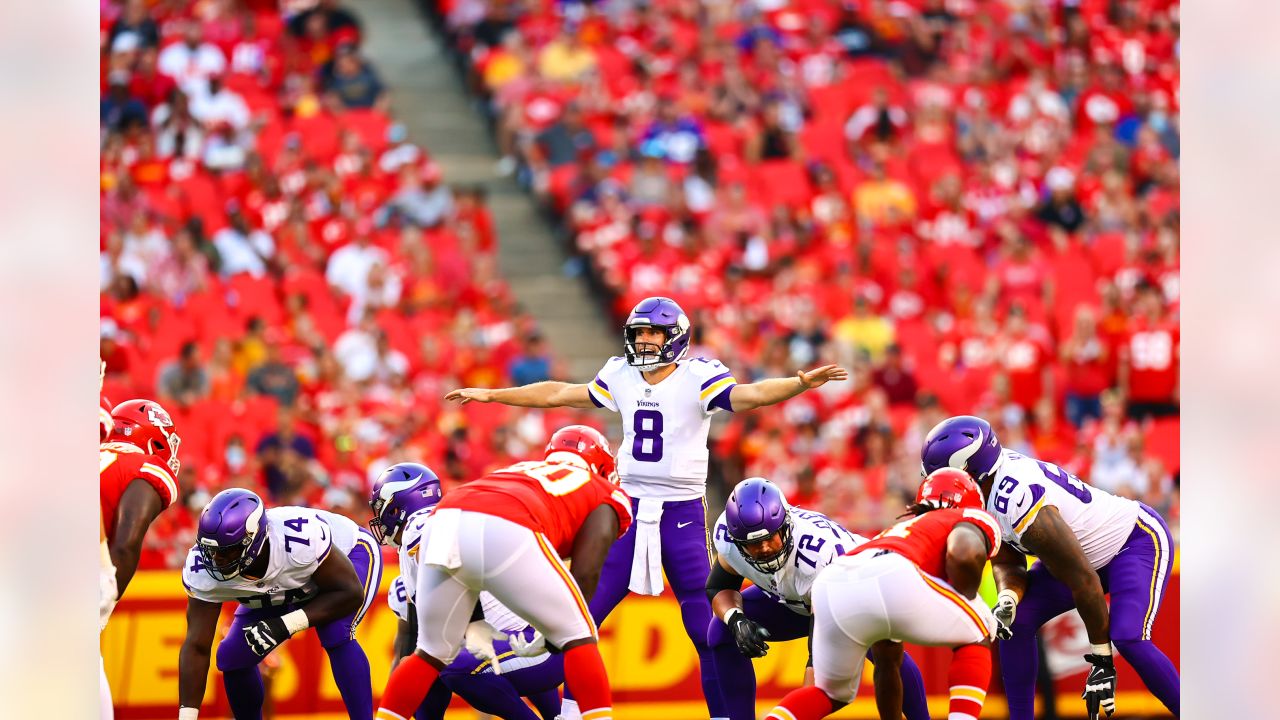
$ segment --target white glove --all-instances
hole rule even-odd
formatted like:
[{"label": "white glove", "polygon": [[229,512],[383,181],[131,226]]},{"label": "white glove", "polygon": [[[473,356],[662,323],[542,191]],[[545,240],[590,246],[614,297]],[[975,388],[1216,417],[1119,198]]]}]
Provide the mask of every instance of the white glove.
[{"label": "white glove", "polygon": [[1001,640],[1009,640],[1013,635],[1011,627],[1015,617],[1018,600],[1017,596],[1010,590],[1004,590],[999,593],[996,605],[992,610],[997,623],[996,637]]},{"label": "white glove", "polygon": [[494,639],[504,637],[483,620],[470,623],[467,627],[464,637],[465,649],[481,661],[490,660],[495,675],[501,675],[500,664],[497,660],[497,654],[493,645]]},{"label": "white glove", "polygon": [[531,640],[526,640],[523,633],[512,634],[507,638],[512,650],[517,656],[528,658],[548,653],[545,647],[545,638],[540,632],[536,632]]},{"label": "white glove", "polygon": [[100,634],[105,628],[109,618],[116,604],[118,597],[117,585],[114,568],[108,566],[100,569],[100,602],[99,606]]}]

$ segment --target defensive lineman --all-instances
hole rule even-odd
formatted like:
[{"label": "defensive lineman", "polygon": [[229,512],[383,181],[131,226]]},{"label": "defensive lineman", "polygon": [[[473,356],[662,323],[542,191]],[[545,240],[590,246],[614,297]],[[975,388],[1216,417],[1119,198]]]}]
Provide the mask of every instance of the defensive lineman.
[{"label": "defensive lineman", "polygon": [[[732,664],[719,664],[723,653],[716,654],[716,670],[731,720],[755,720],[756,683],[751,658],[764,656],[769,648],[765,639],[782,641],[808,637],[812,648],[813,619],[810,600],[813,581],[830,562],[867,541],[818,512],[789,506],[781,490],[767,479],[756,477],[741,481],[730,494],[724,511],[714,525],[714,543],[717,555],[707,582],[707,593],[715,616],[708,630],[708,644],[713,648],[735,643],[741,654],[729,654]],[[909,720],[930,720],[921,672],[908,655],[902,666],[905,713]],[[805,669],[805,686],[813,684],[812,656]],[[743,579],[751,579],[753,586],[742,592]]]},{"label": "defensive lineman", "polygon": [[372,720],[372,692],[368,659],[355,639],[355,631],[378,592],[382,569],[380,551],[370,533],[341,515],[303,507],[280,507],[267,510],[259,497],[246,489],[232,488],[216,494],[200,515],[196,545],[189,551],[183,571],[183,582],[188,594],[187,633],[179,658],[179,720],[195,720],[205,691],[212,641],[223,602],[239,601],[232,625],[217,650],[217,668],[222,672],[231,713],[239,720],[261,719],[264,691],[258,665],[264,657],[293,634],[314,626],[332,666],[332,673],[351,719]]},{"label": "defensive lineman", "polygon": [[[1092,665],[1083,694],[1091,720],[1096,720],[1100,710],[1113,714],[1116,675],[1111,651],[1112,643],[1134,668],[1148,688],[1177,717],[1180,705],[1180,680],[1175,666],[1151,641],[1151,633],[1173,564],[1174,546],[1168,527],[1158,513],[1142,503],[1116,496],[1082,482],[1059,467],[1002,448],[989,423],[974,416],[956,416],[943,421],[928,434],[921,452],[924,472],[947,466],[963,469],[979,481],[986,500],[986,509],[999,521],[1004,547],[992,564],[999,595],[994,612],[999,624],[1001,665],[1011,720],[1032,720],[1037,664],[1036,632],[1045,622],[1071,609],[1078,608],[1093,648],[1085,657]],[[1025,555],[1035,555],[1038,561],[1028,572]],[[1111,593],[1110,611],[1103,595]]]},{"label": "defensive lineman", "polygon": [[[477,648],[484,657],[480,657],[465,648],[441,673],[441,683],[437,683],[415,713],[417,720],[438,720],[443,717],[452,694],[457,693],[478,710],[509,720],[538,720],[521,697],[528,694],[538,707],[553,717],[559,706],[559,685],[563,683],[563,661],[561,657],[543,654],[535,658],[516,657],[506,642],[497,641],[492,648]],[[401,575],[394,580],[387,601],[399,619],[396,643],[396,661],[413,653],[418,633],[416,598],[418,567],[416,559],[424,526],[442,496],[442,489],[435,473],[423,464],[407,462],[393,465],[382,472],[372,487],[370,501],[373,517],[368,526],[378,541],[397,548]],[[504,633],[518,633],[526,639],[532,639],[533,629],[486,591],[479,595],[485,622]]]},{"label": "defensive lineman", "polygon": [[[775,378],[739,385],[730,370],[716,359],[685,358],[691,342],[689,319],[674,299],[650,296],[635,306],[624,324],[624,356],[611,358],[588,385],[548,381],[515,388],[495,389],[469,388],[454,390],[445,397],[450,400],[492,402],[525,407],[601,407],[621,414],[624,437],[617,456],[621,487],[631,496],[636,518],[633,528],[610,550],[590,610],[595,621],[600,624],[629,591],[651,595],[662,593],[664,571],[680,604],[683,624],[699,655],[704,693],[712,719],[728,717],[706,637],[712,614],[705,592],[710,563],[704,501],[708,459],[707,440],[711,415],[721,410],[740,411],[778,403],[833,380],[846,380],[847,371],[832,364],[788,378]],[[566,701],[566,716],[573,716],[575,707]],[[736,653],[732,647],[723,647],[720,654]]]}]

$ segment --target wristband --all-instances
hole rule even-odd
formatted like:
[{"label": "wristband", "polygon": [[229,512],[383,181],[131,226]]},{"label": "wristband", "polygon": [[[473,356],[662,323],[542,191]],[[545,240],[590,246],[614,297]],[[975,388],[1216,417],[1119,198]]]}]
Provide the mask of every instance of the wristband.
[{"label": "wristband", "polygon": [[743,612],[741,608],[733,607],[728,610],[724,613],[723,621],[726,625],[730,625],[733,619],[737,614],[741,614]]},{"label": "wristband", "polygon": [[1014,590],[1005,588],[998,593],[997,598],[998,602],[1008,596],[1013,602],[1015,606],[1020,602],[1020,597]]},{"label": "wristband", "polygon": [[199,710],[198,708],[184,707],[180,707],[178,713],[178,720],[197,720]]},{"label": "wristband", "polygon": [[1103,644],[1091,644],[1091,652],[1096,655],[1111,657],[1112,653],[1111,644],[1108,642]]},{"label": "wristband", "polygon": [[298,609],[285,615],[281,618],[291,636],[309,627],[309,620],[304,610]]}]

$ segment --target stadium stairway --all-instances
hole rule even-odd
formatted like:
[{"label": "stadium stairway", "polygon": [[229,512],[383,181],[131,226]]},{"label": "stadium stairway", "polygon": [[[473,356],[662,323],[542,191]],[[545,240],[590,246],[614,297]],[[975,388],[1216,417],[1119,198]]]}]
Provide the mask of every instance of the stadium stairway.
[{"label": "stadium stairway", "polygon": [[428,151],[441,166],[447,183],[485,185],[497,229],[500,268],[519,302],[536,318],[552,351],[564,362],[571,381],[588,382],[608,357],[620,353],[620,333],[607,327],[607,313],[592,296],[584,280],[564,274],[566,254],[533,202],[511,178],[499,178],[493,170],[498,157],[483,120],[467,96],[443,46],[411,0],[365,0],[358,4],[366,32],[365,50],[390,90],[393,108],[406,127],[410,139]]}]

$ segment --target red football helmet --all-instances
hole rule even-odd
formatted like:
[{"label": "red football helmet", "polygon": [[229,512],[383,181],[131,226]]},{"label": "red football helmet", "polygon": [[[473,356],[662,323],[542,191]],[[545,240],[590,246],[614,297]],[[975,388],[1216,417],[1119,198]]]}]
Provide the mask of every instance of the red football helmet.
[{"label": "red football helmet", "polygon": [[163,459],[176,476],[180,468],[178,453],[180,440],[170,415],[161,405],[152,400],[135,399],[118,404],[112,411],[114,428],[108,437],[108,441],[130,444]]},{"label": "red football helmet", "polygon": [[582,458],[591,470],[602,477],[612,481],[615,468],[615,460],[612,454],[608,440],[603,434],[593,428],[583,425],[570,425],[557,430],[551,437],[545,449],[544,458],[556,452],[570,452]]},{"label": "red football helmet", "polygon": [[924,505],[936,508],[967,508],[982,509],[984,505],[980,488],[966,471],[954,468],[944,467],[934,471],[920,484],[915,501],[916,505]]}]

